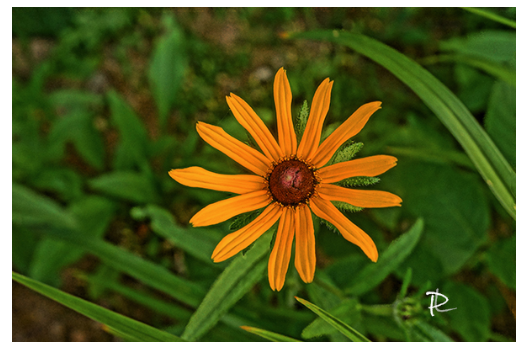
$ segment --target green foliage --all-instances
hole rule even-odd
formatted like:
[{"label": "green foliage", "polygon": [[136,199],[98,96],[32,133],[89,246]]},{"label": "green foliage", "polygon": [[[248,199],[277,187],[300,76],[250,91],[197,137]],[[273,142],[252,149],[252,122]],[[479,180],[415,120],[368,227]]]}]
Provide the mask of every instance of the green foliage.
[{"label": "green foliage", "polygon": [[[13,9],[12,84],[12,253],[13,279],[105,325],[103,329],[124,341],[235,341],[364,340],[364,335],[373,341],[515,341],[516,239],[515,209],[516,125],[516,8],[347,8],[324,11],[310,8],[190,9]],[[172,180],[166,172],[174,168],[197,166],[222,174],[249,174],[236,163],[202,141],[196,130],[197,120],[217,125],[235,137],[260,149],[231,113],[224,99],[231,91],[246,100],[277,138],[273,89],[274,73],[284,66],[292,89],[295,132],[300,142],[309,114],[309,104],[320,82],[327,77],[334,81],[329,112],[323,124],[323,140],[362,104],[380,99],[384,106],[371,117],[361,132],[339,148],[329,164],[380,154],[396,156],[399,164],[379,177],[352,177],[335,183],[346,188],[387,190],[403,198],[402,208],[365,209],[338,202],[332,203],[371,237],[379,250],[379,261],[373,264],[356,246],[315,224],[317,267],[313,284],[302,283],[294,266],[295,246],[283,289],[278,293],[270,290],[266,270],[275,228],[229,262],[212,263],[211,254],[221,238],[253,221],[261,209],[213,226],[195,229],[188,224],[192,216],[203,207],[229,196],[225,193],[186,187]],[[427,292],[437,289],[449,298],[450,312],[430,314]],[[34,310],[26,301],[23,308],[13,308],[13,321]],[[294,295],[309,299],[313,312],[297,305]],[[86,296],[90,303],[54,288],[60,288]],[[35,321],[35,331],[50,327]],[[129,319],[128,312],[151,326]]]}]

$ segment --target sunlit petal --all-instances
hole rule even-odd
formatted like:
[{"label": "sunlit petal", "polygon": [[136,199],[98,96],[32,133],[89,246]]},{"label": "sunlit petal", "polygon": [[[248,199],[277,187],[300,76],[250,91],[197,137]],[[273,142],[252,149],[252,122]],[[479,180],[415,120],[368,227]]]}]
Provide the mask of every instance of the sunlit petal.
[{"label": "sunlit petal", "polygon": [[304,133],[298,148],[297,155],[303,159],[307,160],[311,160],[316,153],[321,138],[322,126],[329,109],[330,103],[331,90],[333,85],[333,81],[331,81],[327,78],[319,86],[315,93]]},{"label": "sunlit petal", "polygon": [[312,164],[317,167],[322,167],[330,160],[338,148],[346,141],[360,132],[372,114],[376,111],[381,108],[381,102],[378,101],[362,105],[359,109],[355,112],[329,136],[326,138],[316,151],[315,156],[312,160]]},{"label": "sunlit petal", "polygon": [[202,122],[198,122],[197,127],[197,131],[202,138],[213,147],[224,153],[232,159],[253,172],[261,176],[265,176],[268,169],[272,161],[261,153],[227,134],[222,128]]},{"label": "sunlit petal", "polygon": [[331,201],[339,201],[347,203],[357,207],[368,208],[377,208],[401,206],[401,198],[391,193],[383,191],[351,189],[329,184],[322,183],[318,188],[318,193],[321,198]]},{"label": "sunlit petal", "polygon": [[298,207],[295,212],[295,266],[302,280],[306,283],[310,283],[313,281],[316,265],[315,242],[314,229],[310,209],[304,204]]},{"label": "sunlit petal", "polygon": [[254,220],[244,227],[224,237],[218,244],[213,252],[212,256],[213,262],[221,262],[233,256],[249,246],[263,234],[272,227],[274,223],[281,217],[282,208],[276,204],[271,204]]},{"label": "sunlit petal", "polygon": [[348,178],[361,176],[374,177],[384,173],[388,170],[396,165],[397,160],[395,157],[383,155],[370,156],[372,157],[361,158],[339,163],[324,167],[318,170],[318,175],[322,182],[327,183],[334,183]]},{"label": "sunlit petal", "polygon": [[291,256],[291,251],[295,228],[294,223],[294,210],[287,208],[283,209],[273,249],[270,255],[268,266],[268,276],[270,284],[272,290],[280,291],[283,287]]},{"label": "sunlit petal", "polygon": [[244,194],[216,202],[207,206],[202,209],[191,218],[190,222],[194,227],[213,225],[227,220],[237,215],[258,209],[268,205],[271,201],[266,190],[260,190],[250,193]]},{"label": "sunlit petal", "polygon": [[378,258],[378,252],[375,244],[369,236],[362,230],[346,218],[330,201],[317,197],[313,197],[310,201],[310,207],[314,214],[335,226],[345,239],[359,246],[363,251],[372,261],[376,262]]},{"label": "sunlit petal", "polygon": [[277,117],[278,133],[279,144],[286,156],[292,155],[296,153],[297,145],[297,141],[292,119],[291,112],[292,95],[290,85],[286,75],[286,71],[282,68],[276,73],[274,84],[274,97]]},{"label": "sunlit petal", "polygon": [[227,102],[236,119],[251,135],[255,141],[269,160],[277,161],[284,155],[281,149],[267,127],[250,106],[242,99],[231,92],[230,96],[226,97]]},{"label": "sunlit petal", "polygon": [[181,184],[188,186],[213,190],[230,192],[238,194],[250,193],[259,190],[264,190],[266,186],[265,180],[262,177],[254,175],[227,175],[214,173],[206,170],[200,167],[188,167],[190,168],[178,169],[174,169],[169,172],[170,176]]}]

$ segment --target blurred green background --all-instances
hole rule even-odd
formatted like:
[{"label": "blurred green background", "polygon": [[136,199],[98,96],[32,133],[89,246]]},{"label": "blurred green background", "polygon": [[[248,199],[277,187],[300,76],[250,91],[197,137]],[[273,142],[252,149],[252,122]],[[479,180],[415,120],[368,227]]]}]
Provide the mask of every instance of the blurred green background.
[{"label": "blurred green background", "polygon": [[[392,47],[421,64],[463,101],[515,170],[515,29],[459,8],[381,8],[121,9],[13,8],[12,151],[13,197],[12,254],[13,270],[179,336],[202,298],[230,261],[215,265],[208,259],[216,243],[229,231],[229,222],[208,228],[189,228],[189,218],[204,206],[229,195],[180,185],[168,176],[169,169],[198,166],[220,173],[241,173],[244,169],[202,141],[194,130],[197,120],[217,125],[246,142],[248,136],[230,113],[224,97],[232,92],[244,98],[276,134],[273,79],[280,66],[286,68],[293,93],[293,117],[327,76],[334,80],[330,110],[325,123],[326,136],[365,102],[382,100],[384,109],[376,112],[355,140],[365,143],[359,157],[385,153],[398,157],[398,166],[383,175],[374,189],[391,191],[403,198],[402,208],[368,209],[347,216],[373,238],[381,252],[422,217],[425,228],[416,246],[379,285],[360,293],[350,292],[356,275],[371,263],[358,248],[321,225],[316,227],[317,257],[316,282],[306,286],[291,265],[284,289],[279,294],[270,291],[266,273],[216,325],[199,339],[205,341],[261,341],[238,327],[246,324],[301,339],[342,341],[342,335],[320,325],[313,314],[296,302],[293,296],[300,296],[332,312],[374,341],[432,340],[435,331],[455,341],[515,341],[515,221],[506,213],[452,135],[412,91],[382,67],[346,47],[327,42],[288,39],[285,33],[319,29],[342,30],[367,35]],[[77,315],[13,282],[13,341],[104,341],[120,339],[103,331],[99,323],[72,322]],[[438,289],[450,299],[444,307],[458,310],[430,316],[426,292]],[[515,20],[516,8],[487,9],[507,19]],[[165,274],[179,277],[183,284],[171,293],[170,278],[163,283]],[[406,273],[413,274],[405,296],[399,293]],[[382,307],[397,302],[397,314]]]}]

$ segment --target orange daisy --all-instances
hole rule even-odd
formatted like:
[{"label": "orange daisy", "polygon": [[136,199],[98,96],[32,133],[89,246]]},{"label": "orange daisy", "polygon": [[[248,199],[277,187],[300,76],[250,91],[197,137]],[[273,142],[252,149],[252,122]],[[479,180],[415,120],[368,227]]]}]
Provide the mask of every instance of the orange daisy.
[{"label": "orange daisy", "polygon": [[315,93],[304,133],[298,145],[291,115],[292,94],[285,70],[281,68],[276,74],[274,82],[274,95],[278,127],[278,143],[255,112],[243,99],[232,93],[226,98],[228,104],[236,119],[252,136],[262,152],[247,145],[227,134],[222,128],[202,122],[197,122],[197,130],[202,139],[255,174],[231,175],[217,174],[198,167],[170,170],[169,175],[182,185],[234,193],[239,195],[206,206],[189,220],[194,227],[218,224],[238,215],[265,207],[261,214],[247,225],[225,236],[216,247],[212,255],[213,262],[221,262],[235,255],[250,245],[279,220],[275,242],[269,258],[268,275],[271,288],[278,291],[282,289],[290,260],[292,244],[295,239],[295,266],[302,280],[307,283],[313,282],[316,264],[315,241],[312,213],[334,225],[345,239],[360,247],[371,260],[376,262],[378,258],[377,248],[371,238],[342,214],[331,201],[345,202],[356,207],[373,208],[400,206],[401,200],[397,195],[382,191],[350,189],[333,184],[351,177],[373,177],[381,174],[396,165],[397,159],[391,156],[383,155],[361,158],[326,166],[340,146],[360,131],[374,112],[381,108],[381,102],[374,102],[363,105],[320,144],[323,123],[329,109],[333,81],[325,78]]}]

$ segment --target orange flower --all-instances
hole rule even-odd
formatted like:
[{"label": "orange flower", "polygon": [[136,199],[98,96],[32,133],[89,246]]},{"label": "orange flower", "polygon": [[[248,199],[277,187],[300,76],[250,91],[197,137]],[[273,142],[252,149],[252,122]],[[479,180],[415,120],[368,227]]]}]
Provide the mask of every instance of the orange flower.
[{"label": "orange flower", "polygon": [[222,128],[198,121],[197,131],[205,141],[254,173],[254,175],[225,175],[213,173],[199,167],[170,170],[169,175],[183,185],[234,193],[239,195],[208,205],[193,216],[190,221],[195,227],[211,225],[223,222],[237,215],[265,207],[260,215],[244,227],[224,237],[216,247],[212,255],[213,262],[221,262],[235,255],[250,245],[279,220],[277,235],[269,260],[268,273],[271,288],[278,291],[282,289],[290,259],[292,245],[295,237],[295,266],[303,282],[310,283],[314,277],[316,262],[314,229],[311,212],[335,226],[345,239],[360,247],[371,260],[376,262],[378,257],[376,246],[369,236],[345,217],[330,201],[336,201],[348,203],[354,206],[368,208],[400,206],[401,198],[385,191],[361,190],[351,189],[332,184],[348,178],[360,176],[373,177],[381,174],[396,165],[397,158],[384,155],[362,158],[325,166],[340,146],[360,131],[374,112],[380,108],[381,102],[372,102],[362,106],[320,144],[323,122],[329,109],[333,81],[325,79],[315,93],[304,133],[298,146],[291,115],[292,94],[285,70],[281,68],[276,74],[274,84],[274,96],[278,126],[278,143],[254,111],[244,100],[232,93],[227,98],[227,102],[236,119],[252,136],[262,152],[242,143],[225,132]]}]

